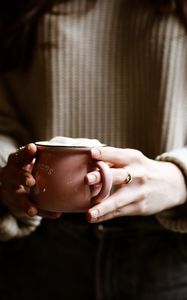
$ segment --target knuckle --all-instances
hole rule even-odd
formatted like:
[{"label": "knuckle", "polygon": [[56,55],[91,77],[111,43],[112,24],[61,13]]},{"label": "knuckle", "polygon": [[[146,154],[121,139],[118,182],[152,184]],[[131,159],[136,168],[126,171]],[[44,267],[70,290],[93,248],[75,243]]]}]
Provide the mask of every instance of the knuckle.
[{"label": "knuckle", "polygon": [[132,158],[130,159],[135,162],[135,161],[138,162],[143,162],[141,161],[145,158],[144,154],[139,150],[137,149],[131,149],[127,148],[129,149],[125,149],[126,155],[130,157],[128,158]]},{"label": "knuckle", "polygon": [[96,183],[100,183],[101,179],[101,175],[99,171],[96,171],[91,174],[94,176],[95,176],[95,181]]},{"label": "knuckle", "polygon": [[120,209],[116,209],[113,213],[113,217],[115,217],[113,218],[121,216],[121,210]]},{"label": "knuckle", "polygon": [[138,181],[140,185],[145,185],[146,184],[148,180],[148,177],[145,173],[143,174],[139,177]]},{"label": "knuckle", "polygon": [[32,177],[30,176],[26,176],[24,181],[24,185],[28,187],[31,187],[32,186],[34,181]]},{"label": "knuckle", "polygon": [[138,162],[139,160],[141,162],[144,158],[145,157],[143,153],[139,150],[133,150],[135,151],[135,155]]},{"label": "knuckle", "polygon": [[115,156],[117,161],[122,162],[124,159],[124,150],[122,149],[117,149],[119,150],[115,152]]}]

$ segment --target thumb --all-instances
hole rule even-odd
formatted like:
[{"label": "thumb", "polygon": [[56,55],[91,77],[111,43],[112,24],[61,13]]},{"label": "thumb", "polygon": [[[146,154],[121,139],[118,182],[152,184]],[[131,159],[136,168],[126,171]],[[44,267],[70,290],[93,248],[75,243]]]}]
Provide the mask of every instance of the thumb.
[{"label": "thumb", "polygon": [[35,144],[34,143],[30,143],[25,146],[21,147],[15,152],[10,155],[8,160],[8,164],[21,167],[31,163],[33,160],[36,154],[37,148]]}]

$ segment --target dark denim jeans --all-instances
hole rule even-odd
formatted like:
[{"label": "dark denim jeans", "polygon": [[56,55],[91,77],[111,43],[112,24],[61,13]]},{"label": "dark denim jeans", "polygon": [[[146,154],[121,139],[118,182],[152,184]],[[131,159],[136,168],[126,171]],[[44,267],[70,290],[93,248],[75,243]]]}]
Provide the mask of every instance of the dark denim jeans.
[{"label": "dark denim jeans", "polygon": [[23,239],[0,243],[0,300],[7,300],[17,299],[22,300],[47,300],[51,299],[74,300],[164,300],[187,300],[187,235],[170,232],[160,226],[154,217],[139,217],[121,218],[95,225],[88,224],[85,220],[85,216],[77,214],[65,215],[60,220],[44,220],[42,226],[31,236]]}]

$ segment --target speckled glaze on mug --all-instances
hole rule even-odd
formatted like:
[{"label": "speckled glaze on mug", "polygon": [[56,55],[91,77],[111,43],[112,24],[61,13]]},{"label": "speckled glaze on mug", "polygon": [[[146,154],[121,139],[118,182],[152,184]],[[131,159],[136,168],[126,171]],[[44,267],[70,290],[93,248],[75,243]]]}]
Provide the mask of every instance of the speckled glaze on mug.
[{"label": "speckled glaze on mug", "polygon": [[36,181],[35,185],[31,190],[31,198],[38,208],[48,211],[59,212],[86,212],[91,206],[92,201],[90,187],[85,182],[85,177],[87,173],[93,170],[97,167],[100,171],[102,178],[102,188],[98,195],[94,197],[94,201],[101,200],[109,196],[112,185],[112,175],[107,164],[101,161],[95,161],[90,156],[90,147],[80,147],[45,145],[36,142],[37,150],[36,160],[33,169],[33,175]]}]

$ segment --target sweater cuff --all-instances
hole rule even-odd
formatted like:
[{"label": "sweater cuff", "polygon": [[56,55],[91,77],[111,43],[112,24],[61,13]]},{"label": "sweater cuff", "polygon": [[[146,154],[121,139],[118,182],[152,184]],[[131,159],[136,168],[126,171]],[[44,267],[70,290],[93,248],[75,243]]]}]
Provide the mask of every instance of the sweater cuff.
[{"label": "sweater cuff", "polygon": [[[187,233],[187,201],[185,204],[178,206],[168,210],[166,210],[155,215],[156,218],[161,225],[167,229],[177,232],[182,233]],[[187,184],[187,148],[182,148],[180,149],[176,149],[169,152],[164,153],[155,158],[157,159],[155,160],[169,162],[173,163],[178,166],[182,173],[183,173],[186,184]]]},{"label": "sweater cuff", "polygon": [[42,218],[39,216],[30,217],[28,216],[21,218],[18,219],[11,214],[7,212],[0,215],[0,241],[7,241],[16,238],[21,238],[29,235],[40,225]]},{"label": "sweater cuff", "polygon": [[[29,235],[40,225],[41,221],[42,218],[39,216],[35,216],[31,218],[32,217],[27,216],[23,218],[16,218],[16,216],[12,215],[8,210],[1,202],[0,205],[0,241],[5,241],[10,240],[14,238],[21,238]],[[12,139],[8,137],[1,135],[0,136],[0,167],[4,167],[6,165],[8,157],[10,153],[16,151],[17,147],[18,147],[16,142]],[[1,188],[1,181],[0,183],[0,190]]]},{"label": "sweater cuff", "polygon": [[27,216],[21,217],[18,218],[9,212],[2,202],[0,202],[0,241],[6,241],[15,238],[21,238],[29,235],[40,225],[42,218],[43,217],[37,216],[31,217]]}]

